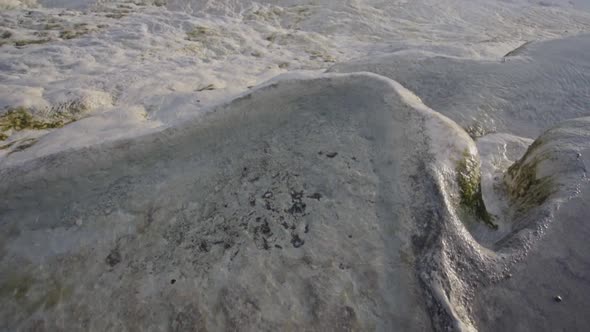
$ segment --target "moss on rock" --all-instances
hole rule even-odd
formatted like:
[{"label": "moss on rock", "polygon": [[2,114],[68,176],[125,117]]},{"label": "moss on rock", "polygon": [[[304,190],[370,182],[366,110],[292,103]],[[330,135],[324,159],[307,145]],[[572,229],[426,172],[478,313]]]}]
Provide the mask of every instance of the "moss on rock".
[{"label": "moss on rock", "polygon": [[12,109],[0,116],[0,140],[6,140],[9,136],[6,132],[11,130],[14,131],[19,131],[27,129],[40,130],[58,128],[62,127],[70,121],[59,118],[48,120],[40,119],[34,116],[24,107],[19,107]]},{"label": "moss on rock", "polygon": [[62,28],[62,25],[58,23],[49,22],[51,23],[47,23],[44,27],[45,30],[57,30]]},{"label": "moss on rock", "polygon": [[218,34],[213,30],[207,27],[202,26],[198,26],[193,29],[194,30],[189,31],[186,33],[187,37],[187,40],[192,41],[205,42],[209,36],[214,36]]},{"label": "moss on rock", "polygon": [[548,197],[553,193],[554,184],[549,176],[542,177],[538,177],[537,167],[543,158],[536,157],[528,159],[529,152],[540,144],[538,143],[531,146],[525,156],[519,161],[513,164],[508,170],[504,178],[510,197],[518,203],[517,212],[525,212],[531,208],[543,204]]},{"label": "moss on rock", "polygon": [[0,298],[10,298],[13,302],[27,317],[41,309],[46,310],[50,310],[54,308],[61,302],[70,298],[73,293],[73,288],[65,285],[57,278],[51,277],[47,279],[35,277],[29,272],[23,273],[11,273],[4,276],[4,280],[0,281]]},{"label": "moss on rock", "polygon": [[42,304],[45,309],[52,309],[63,300],[69,298],[73,292],[72,288],[64,285],[59,281],[54,281],[52,285],[48,289],[46,293],[39,299],[38,303]]},{"label": "moss on rock", "polygon": [[8,297],[10,296],[17,300],[23,299],[27,294],[31,287],[34,281],[31,275],[25,274],[21,275],[9,275],[0,285],[0,297]]},{"label": "moss on rock", "polygon": [[25,45],[41,44],[46,43],[50,41],[49,39],[33,39],[31,40],[15,40],[14,42],[15,46],[20,47],[27,46]]},{"label": "moss on rock", "polygon": [[44,129],[59,128],[66,124],[62,119],[56,119],[52,121],[44,120],[36,118],[28,111],[23,107],[19,107],[9,111],[0,117],[0,130],[5,131],[12,129],[17,131],[25,129]]},{"label": "moss on rock", "polygon": [[85,28],[82,28],[78,30],[64,30],[60,32],[60,38],[68,40],[69,39],[73,39],[81,36],[86,34],[90,32],[91,31]]},{"label": "moss on rock", "polygon": [[492,221],[492,215],[487,212],[483,198],[481,188],[481,176],[479,163],[475,157],[466,150],[463,153],[462,159],[458,162],[456,170],[457,174],[457,182],[459,186],[460,198],[461,207],[467,212],[471,214],[492,228],[497,230],[498,226]]}]

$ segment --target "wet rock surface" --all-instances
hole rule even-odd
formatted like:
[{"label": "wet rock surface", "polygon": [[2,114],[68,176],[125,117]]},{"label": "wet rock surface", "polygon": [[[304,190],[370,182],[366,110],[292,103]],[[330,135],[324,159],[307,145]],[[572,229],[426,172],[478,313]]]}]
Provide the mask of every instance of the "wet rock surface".
[{"label": "wet rock surface", "polygon": [[[16,285],[16,300],[10,283],[2,297],[2,329],[29,329],[39,325],[52,329],[148,329],[158,326],[172,330],[279,330],[289,327],[307,330],[343,329],[348,330],[431,329],[431,324],[413,264],[399,262],[398,251],[411,251],[410,234],[417,231],[410,219],[400,219],[406,204],[405,188],[393,180],[414,169],[418,151],[424,156],[426,135],[419,129],[427,114],[415,112],[386,80],[356,76],[280,83],[245,97],[217,110],[204,122],[175,128],[138,140],[125,141],[48,157],[30,168],[28,185],[8,180],[24,169],[2,169],[1,225],[4,237],[1,283],[30,274],[30,285]],[[43,295],[40,285],[55,279],[66,289],[53,298],[51,306],[34,305]],[[394,143],[404,137],[414,137],[415,151],[408,151]],[[373,103],[365,94],[388,97],[388,102]],[[319,156],[318,150],[339,152]],[[278,113],[275,106],[281,104],[286,108]]]},{"label": "wet rock surface", "polygon": [[[579,119],[559,126],[542,136],[514,166],[526,169],[534,156],[546,156],[534,169],[557,185],[541,203],[521,209],[527,193],[510,200],[504,212],[515,221],[499,240],[481,243],[469,233],[457,212],[460,205],[456,166],[465,155],[477,162],[476,145],[459,126],[424,106],[413,94],[395,82],[372,74],[349,74],[277,82],[218,108],[205,118],[144,137],[100,145],[37,159],[23,167],[0,169],[0,230],[2,235],[0,285],[0,328],[8,330],[148,330],[158,325],[164,330],[395,330],[493,330],[499,327],[537,328],[554,327],[565,318],[576,318],[563,325],[576,330],[587,323],[578,309],[587,305],[585,267],[586,227],[576,213],[585,211],[588,119]],[[539,321],[539,311],[549,318]]]}]

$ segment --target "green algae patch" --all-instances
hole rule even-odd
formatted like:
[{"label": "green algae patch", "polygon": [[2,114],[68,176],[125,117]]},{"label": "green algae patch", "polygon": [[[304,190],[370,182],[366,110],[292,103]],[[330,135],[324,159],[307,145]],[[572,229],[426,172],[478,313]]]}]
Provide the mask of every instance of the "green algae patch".
[{"label": "green algae patch", "polygon": [[192,30],[186,33],[187,37],[187,40],[192,41],[205,42],[209,36],[216,36],[217,34],[215,31],[207,27],[201,26],[197,26]]},{"label": "green algae patch", "polygon": [[13,109],[0,116],[0,139],[4,140],[9,137],[5,132],[10,130],[17,131],[28,129],[38,130],[60,128],[69,122],[62,119],[54,119],[48,120],[40,119],[32,115],[28,110],[23,107],[19,107],[14,109]]},{"label": "green algae patch", "polygon": [[46,309],[52,309],[64,299],[70,297],[73,292],[72,288],[65,286],[59,281],[54,281],[50,288],[49,287],[48,291],[36,302],[41,305]]},{"label": "green algae patch", "polygon": [[10,299],[15,307],[21,313],[25,313],[25,316],[30,316],[40,309],[47,310],[51,310],[64,300],[70,298],[73,293],[73,288],[65,285],[59,280],[55,278],[51,278],[44,280],[37,279],[29,272],[23,273],[12,273],[4,277],[0,284],[0,297],[6,300]]},{"label": "green algae patch", "polygon": [[480,123],[475,123],[464,129],[468,134],[471,138],[475,140],[484,136],[488,133]]},{"label": "green algae patch", "polygon": [[16,275],[11,275],[4,281],[0,285],[0,297],[4,298],[7,297],[12,297],[17,300],[24,299],[34,283],[33,277],[27,274],[21,275]]},{"label": "green algae patch", "polygon": [[[527,159],[528,152],[521,160],[513,164],[508,170],[504,178],[508,192],[511,198],[517,202],[517,212],[525,212],[536,206],[543,204],[550,195],[554,193],[555,187],[552,180],[549,176],[542,177],[538,177],[537,168],[542,159],[538,157],[533,158],[529,162]],[[528,151],[532,151],[536,145],[533,145]]]},{"label": "green algae patch", "polygon": [[48,23],[44,26],[44,30],[58,30],[62,28],[63,26],[61,24],[57,23]]},{"label": "green algae patch", "polygon": [[73,291],[71,287],[64,286],[60,281],[54,281],[45,286],[46,290],[40,294],[36,294],[35,296],[30,296],[29,301],[22,301],[23,308],[28,314],[29,316],[33,314],[37,311],[41,309],[46,310],[50,310],[56,307],[59,303],[68,298],[72,295]]},{"label": "green algae patch", "polygon": [[[58,116],[55,116],[50,119],[42,119],[32,115],[25,107],[19,107],[10,110],[4,114],[0,116],[0,142],[8,139],[13,132],[25,130],[42,130],[60,128],[74,120]],[[32,138],[30,139],[22,140],[13,152],[21,151],[35,144],[37,140]],[[11,142],[11,143],[0,146],[0,150],[9,148],[17,142]]]},{"label": "green algae patch", "polygon": [[80,37],[92,32],[93,31],[87,28],[88,24],[84,23],[78,23],[74,25],[74,29],[70,29],[64,30],[59,33],[59,38],[64,39],[72,39]]},{"label": "green algae patch", "polygon": [[481,176],[479,163],[474,156],[465,150],[461,159],[457,164],[456,170],[460,196],[460,204],[463,210],[468,213],[475,216],[479,220],[483,221],[487,225],[493,229],[497,229],[498,227],[493,221],[492,215],[487,212],[483,198],[481,188]]},{"label": "green algae patch", "polygon": [[335,57],[325,52],[317,50],[309,50],[305,51],[310,55],[310,60],[321,60],[324,62],[334,63],[338,60]]},{"label": "green algae patch", "polygon": [[86,33],[84,32],[80,32],[72,30],[63,30],[65,31],[61,31],[59,36],[63,39],[73,39]]},{"label": "green algae patch", "polygon": [[26,45],[42,44],[46,43],[50,41],[49,39],[32,39],[30,40],[15,40],[14,42],[15,46],[19,47],[28,46]]}]

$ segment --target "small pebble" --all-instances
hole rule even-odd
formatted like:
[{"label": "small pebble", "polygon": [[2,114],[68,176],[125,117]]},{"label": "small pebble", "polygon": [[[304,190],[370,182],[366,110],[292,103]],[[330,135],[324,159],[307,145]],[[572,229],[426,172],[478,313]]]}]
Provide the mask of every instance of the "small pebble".
[{"label": "small pebble", "polygon": [[558,295],[554,297],[554,300],[557,302],[562,302],[562,300],[563,300],[561,296]]},{"label": "small pebble", "polygon": [[176,280],[177,279],[171,279],[170,283],[173,284],[175,284]]}]

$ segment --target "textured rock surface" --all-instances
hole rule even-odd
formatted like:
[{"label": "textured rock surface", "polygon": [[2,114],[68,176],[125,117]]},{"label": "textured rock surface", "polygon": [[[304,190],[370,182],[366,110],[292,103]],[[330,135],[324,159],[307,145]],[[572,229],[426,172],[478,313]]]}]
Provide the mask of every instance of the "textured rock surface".
[{"label": "textured rock surface", "polygon": [[[418,98],[394,81],[372,74],[328,74],[317,77],[277,80],[194,120],[155,134],[51,155],[0,170],[0,223],[2,238],[0,286],[2,329],[95,330],[115,329],[180,330],[195,328],[206,330],[266,330],[289,329],[320,330],[493,330],[499,326],[527,329],[542,327],[536,313],[546,314],[553,327],[568,318],[573,329],[586,325],[584,289],[588,287],[585,274],[584,240],[586,232],[583,220],[587,190],[586,170],[589,139],[588,118],[568,121],[542,135],[504,175],[505,188],[496,190],[508,198],[500,208],[502,220],[501,237],[492,229],[465,227],[464,222],[478,219],[462,212],[457,166],[467,156],[479,164],[476,145],[462,128],[422,104]],[[499,135],[494,141],[513,145],[506,158],[519,158],[527,141]],[[534,189],[540,180],[552,186],[541,199]],[[483,169],[493,160],[494,149],[487,147]]]},{"label": "textured rock surface", "polygon": [[[439,266],[424,265],[425,279],[418,278],[417,261],[440,233],[425,234],[450,215],[434,171],[451,164],[466,149],[474,151],[474,145],[460,128],[420,104],[409,92],[393,82],[371,75],[343,75],[273,84],[237,100],[199,120],[154,135],[55,155],[2,171],[0,216],[2,231],[2,323],[4,329],[43,327],[50,329],[182,329],[188,326],[211,330],[333,329],[338,330],[431,330],[428,310],[437,310],[441,324],[458,324],[452,310],[444,310],[445,298],[434,298],[428,307],[423,299],[425,284],[447,280]],[[445,145],[445,157],[435,157],[432,142]],[[446,136],[430,137],[430,131]]]}]

